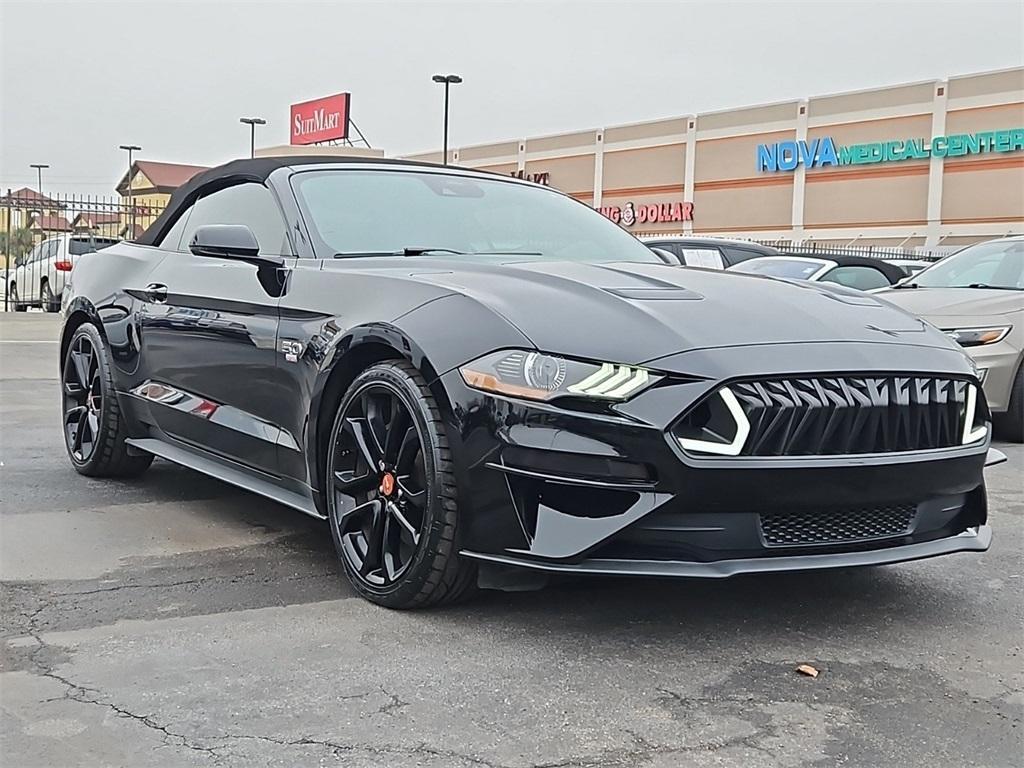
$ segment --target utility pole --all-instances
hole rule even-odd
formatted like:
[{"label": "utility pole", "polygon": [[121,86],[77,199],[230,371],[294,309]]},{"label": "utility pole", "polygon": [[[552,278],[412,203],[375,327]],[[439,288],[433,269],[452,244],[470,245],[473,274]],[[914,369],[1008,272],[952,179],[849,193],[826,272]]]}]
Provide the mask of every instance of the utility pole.
[{"label": "utility pole", "polygon": [[250,125],[250,157],[254,158],[255,142],[255,125],[265,125],[267,121],[264,119],[256,117],[242,117],[238,122]]},{"label": "utility pole", "polygon": [[432,77],[434,83],[444,84],[444,117],[443,140],[443,164],[448,166],[448,136],[449,114],[449,85],[462,83],[463,79],[458,75],[454,74],[442,75],[439,74]]},{"label": "utility pole", "polygon": [[137,151],[141,151],[142,147],[135,145],[120,145],[119,149],[127,151],[128,155],[128,164],[127,187],[128,197],[129,215],[130,237],[125,239],[133,239],[135,236],[135,211],[133,203],[132,176],[131,172],[133,164],[133,152]]}]

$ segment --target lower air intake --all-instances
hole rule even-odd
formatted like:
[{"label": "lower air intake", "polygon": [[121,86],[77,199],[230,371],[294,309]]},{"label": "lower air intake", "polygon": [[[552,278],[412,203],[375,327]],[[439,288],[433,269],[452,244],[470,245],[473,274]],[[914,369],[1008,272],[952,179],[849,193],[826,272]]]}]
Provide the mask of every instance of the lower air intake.
[{"label": "lower air intake", "polygon": [[759,514],[759,526],[766,547],[781,547],[848,544],[901,536],[910,532],[916,510],[916,504],[792,512],[766,513]]}]

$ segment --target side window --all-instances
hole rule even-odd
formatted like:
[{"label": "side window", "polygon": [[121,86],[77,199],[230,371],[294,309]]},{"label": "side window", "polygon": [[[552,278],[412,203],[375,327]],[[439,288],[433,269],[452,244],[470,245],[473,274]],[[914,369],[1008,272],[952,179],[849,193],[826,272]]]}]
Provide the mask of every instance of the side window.
[{"label": "side window", "polygon": [[728,258],[729,266],[734,265],[753,258],[757,258],[765,254],[745,248],[729,246],[725,248]]},{"label": "side window", "polygon": [[866,290],[883,287],[890,285],[889,281],[880,270],[865,266],[843,266],[832,269],[820,278],[822,282],[833,282],[844,286],[861,290]]},{"label": "side window", "polygon": [[186,250],[197,228],[209,224],[243,224],[251,229],[260,247],[260,253],[264,255],[291,256],[292,251],[287,238],[285,222],[270,191],[261,185],[253,183],[246,183],[219,190],[199,199],[193,206],[187,220],[183,226],[179,249]]},{"label": "side window", "polygon": [[181,244],[182,234],[186,226],[194,206],[189,206],[178,218],[172,226],[165,234],[157,245],[163,249],[175,251],[183,251],[187,249],[187,244]]},{"label": "side window", "polygon": [[724,269],[724,263],[721,252],[715,248],[683,248],[682,251],[685,262],[687,266],[701,267],[713,269]]}]

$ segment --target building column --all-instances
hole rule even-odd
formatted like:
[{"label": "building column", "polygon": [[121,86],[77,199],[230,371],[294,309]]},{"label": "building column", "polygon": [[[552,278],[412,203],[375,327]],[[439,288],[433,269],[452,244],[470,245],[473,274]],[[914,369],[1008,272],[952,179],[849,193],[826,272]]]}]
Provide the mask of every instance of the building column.
[{"label": "building column", "polygon": [[[696,135],[696,116],[688,116],[687,121],[687,128],[685,148],[684,178],[683,201],[694,202],[695,186],[695,171],[697,146]],[[693,220],[683,222],[683,231],[687,233],[693,233]],[[693,217],[700,215],[695,207]]]},{"label": "building column", "polygon": [[[937,245],[941,237],[941,215],[943,187],[944,158],[932,156],[929,163],[929,172],[927,210],[927,220],[924,247],[931,248]],[[931,132],[929,145],[933,137],[945,135],[948,94],[948,82],[940,81],[935,84],[933,96],[933,108]]]},{"label": "building column", "polygon": [[592,207],[597,210],[601,207],[603,194],[603,165],[604,143],[604,129],[599,129],[595,134],[594,157],[594,173]]},{"label": "building column", "polygon": [[[801,162],[794,171],[791,225],[791,239],[795,242],[802,241],[805,236],[804,227],[804,212],[806,173],[806,166]],[[796,121],[795,142],[806,141],[808,133],[808,105],[806,101],[798,102]]]}]

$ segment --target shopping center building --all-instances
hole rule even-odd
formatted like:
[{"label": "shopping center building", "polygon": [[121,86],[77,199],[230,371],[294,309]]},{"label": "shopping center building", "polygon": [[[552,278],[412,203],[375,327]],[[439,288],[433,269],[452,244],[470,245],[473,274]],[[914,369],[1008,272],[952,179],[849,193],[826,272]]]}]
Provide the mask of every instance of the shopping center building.
[{"label": "shopping center building", "polygon": [[[591,205],[639,235],[666,232],[741,236],[750,239],[934,248],[955,246],[1010,233],[1024,233],[1024,67],[710,113],[694,114],[555,135],[517,139],[450,150],[453,164],[523,176],[556,187]],[[440,151],[411,157],[440,162]]]}]

